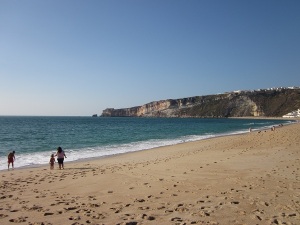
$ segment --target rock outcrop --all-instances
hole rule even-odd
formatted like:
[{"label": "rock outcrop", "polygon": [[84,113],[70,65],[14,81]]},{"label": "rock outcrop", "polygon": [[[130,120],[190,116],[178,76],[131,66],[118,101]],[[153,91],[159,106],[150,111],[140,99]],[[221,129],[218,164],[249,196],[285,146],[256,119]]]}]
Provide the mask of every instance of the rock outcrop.
[{"label": "rock outcrop", "polygon": [[119,109],[110,108],[104,109],[101,115],[103,117],[207,117],[211,118],[218,117],[241,117],[252,116],[257,117],[259,116],[274,117],[282,116],[287,113],[296,109],[300,108],[300,88],[276,88],[278,89],[251,91],[240,91],[214,95],[199,96],[177,99],[172,99],[156,101],[136,107]]}]

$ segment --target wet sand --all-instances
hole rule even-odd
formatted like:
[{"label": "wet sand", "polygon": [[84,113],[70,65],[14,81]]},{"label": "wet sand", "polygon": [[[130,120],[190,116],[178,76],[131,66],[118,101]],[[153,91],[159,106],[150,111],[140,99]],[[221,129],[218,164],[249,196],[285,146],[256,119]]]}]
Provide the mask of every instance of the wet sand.
[{"label": "wet sand", "polygon": [[43,225],[118,224],[130,225],[139,224],[196,224],[215,225],[220,224],[231,225],[300,224],[300,123],[276,128],[274,132],[270,130],[216,138],[120,155],[94,160],[72,163],[65,163],[65,170],[59,170],[56,162],[54,171],[48,166],[36,168],[27,168],[0,172],[0,225],[12,224]]}]

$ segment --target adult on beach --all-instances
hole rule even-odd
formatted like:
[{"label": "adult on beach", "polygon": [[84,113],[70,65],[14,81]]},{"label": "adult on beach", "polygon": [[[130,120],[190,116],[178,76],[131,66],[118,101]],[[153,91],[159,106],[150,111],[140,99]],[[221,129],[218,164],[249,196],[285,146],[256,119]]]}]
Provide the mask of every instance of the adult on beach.
[{"label": "adult on beach", "polygon": [[12,165],[12,169],[14,169],[15,154],[15,151],[13,151],[9,153],[8,156],[8,171],[11,163]]},{"label": "adult on beach", "polygon": [[60,168],[64,169],[64,163],[63,165],[64,161],[64,158],[67,158],[64,152],[61,147],[58,147],[57,149],[57,153],[54,155],[57,156],[57,160],[59,165],[59,169],[62,169]]}]

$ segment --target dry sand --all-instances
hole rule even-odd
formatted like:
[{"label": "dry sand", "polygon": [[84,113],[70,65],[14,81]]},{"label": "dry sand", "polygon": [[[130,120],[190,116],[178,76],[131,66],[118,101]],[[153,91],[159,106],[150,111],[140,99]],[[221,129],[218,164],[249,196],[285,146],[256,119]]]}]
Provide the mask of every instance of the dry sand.
[{"label": "dry sand", "polygon": [[49,167],[31,168],[0,172],[0,225],[23,224],[29,225],[38,224],[52,225],[98,224],[203,224],[207,225],[218,224],[232,225],[237,224],[300,224],[300,123],[278,128],[274,131],[270,130],[217,138],[127,154],[101,159],[77,163],[67,163],[64,170],[58,170],[57,163],[54,170],[50,171]]}]

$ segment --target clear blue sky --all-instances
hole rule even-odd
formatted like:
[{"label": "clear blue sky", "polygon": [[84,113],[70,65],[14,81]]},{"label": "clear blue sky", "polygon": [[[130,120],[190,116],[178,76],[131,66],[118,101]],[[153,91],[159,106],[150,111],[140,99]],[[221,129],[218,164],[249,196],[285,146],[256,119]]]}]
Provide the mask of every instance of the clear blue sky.
[{"label": "clear blue sky", "polygon": [[95,113],[100,114],[104,108],[123,108],[141,105],[154,101],[220,93],[236,90],[252,90],[262,88],[300,86],[300,0],[272,0],[188,0],[97,0],[93,1],[71,0],[0,0],[0,115],[52,115],[89,116]]}]

